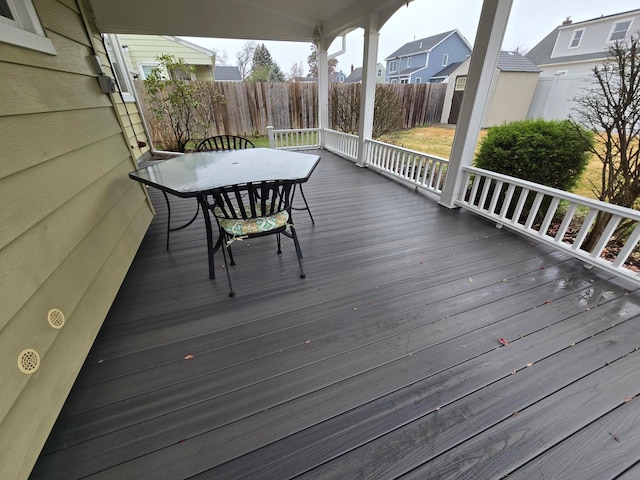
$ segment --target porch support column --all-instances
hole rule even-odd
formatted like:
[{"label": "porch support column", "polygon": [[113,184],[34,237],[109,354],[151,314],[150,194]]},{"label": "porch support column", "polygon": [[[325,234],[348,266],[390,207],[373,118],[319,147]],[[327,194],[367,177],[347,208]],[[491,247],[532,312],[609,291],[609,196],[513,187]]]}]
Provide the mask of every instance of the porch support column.
[{"label": "porch support column", "polygon": [[360,118],[358,134],[359,138],[358,155],[357,166],[366,166],[367,158],[365,148],[365,140],[372,138],[376,81],[376,73],[378,52],[379,34],[379,27],[378,14],[374,12],[368,12],[365,18],[364,46],[360,109]]},{"label": "porch support column", "polygon": [[449,208],[454,208],[460,191],[464,186],[462,185],[463,177],[461,169],[472,164],[475,148],[480,131],[490,89],[513,0],[484,0],[470,63],[468,75],[445,182],[439,203]]},{"label": "porch support column", "polygon": [[325,138],[324,131],[329,128],[329,118],[328,107],[329,87],[328,64],[328,53],[327,55],[328,46],[325,39],[323,37],[317,45],[318,51],[318,104],[318,116],[320,132],[320,143],[321,149],[325,144]]}]

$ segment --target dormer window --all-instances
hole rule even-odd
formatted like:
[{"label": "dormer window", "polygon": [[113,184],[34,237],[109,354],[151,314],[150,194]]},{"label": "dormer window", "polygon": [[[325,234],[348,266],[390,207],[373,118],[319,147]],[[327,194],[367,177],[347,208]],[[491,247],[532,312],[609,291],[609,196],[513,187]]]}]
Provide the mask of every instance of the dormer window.
[{"label": "dormer window", "polygon": [[579,46],[584,33],[584,29],[578,29],[580,30],[575,30],[573,33],[572,39],[570,43],[569,48],[576,48]]},{"label": "dormer window", "polygon": [[623,40],[626,36],[629,29],[631,25],[631,20],[626,20],[624,21],[616,22],[613,27],[612,31],[609,38],[609,42],[613,42],[619,40]]}]

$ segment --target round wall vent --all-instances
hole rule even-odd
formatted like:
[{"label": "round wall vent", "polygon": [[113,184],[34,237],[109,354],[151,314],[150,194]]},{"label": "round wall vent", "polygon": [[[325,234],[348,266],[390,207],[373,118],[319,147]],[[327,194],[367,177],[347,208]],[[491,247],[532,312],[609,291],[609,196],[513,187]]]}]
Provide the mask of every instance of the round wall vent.
[{"label": "round wall vent", "polygon": [[25,374],[31,374],[35,372],[40,366],[40,357],[37,351],[32,349],[26,349],[21,352],[18,357],[18,367],[21,372]]},{"label": "round wall vent", "polygon": [[65,317],[61,310],[54,308],[49,311],[47,316],[50,326],[55,329],[58,329],[62,328],[65,322]]}]

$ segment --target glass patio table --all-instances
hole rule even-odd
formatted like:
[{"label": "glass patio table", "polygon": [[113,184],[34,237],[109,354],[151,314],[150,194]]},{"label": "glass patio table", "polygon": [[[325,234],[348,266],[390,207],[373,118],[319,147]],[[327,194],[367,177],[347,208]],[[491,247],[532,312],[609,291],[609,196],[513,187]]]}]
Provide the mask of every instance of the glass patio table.
[{"label": "glass patio table", "polygon": [[206,194],[213,189],[237,184],[254,183],[263,181],[286,180],[301,183],[307,182],[320,160],[320,155],[263,148],[257,148],[232,151],[212,152],[195,152],[172,158],[129,173],[129,178],[172,195],[183,198],[196,198],[203,212],[205,221],[210,279],[215,278],[213,256],[222,243],[218,240],[214,246],[211,220],[207,209]]}]

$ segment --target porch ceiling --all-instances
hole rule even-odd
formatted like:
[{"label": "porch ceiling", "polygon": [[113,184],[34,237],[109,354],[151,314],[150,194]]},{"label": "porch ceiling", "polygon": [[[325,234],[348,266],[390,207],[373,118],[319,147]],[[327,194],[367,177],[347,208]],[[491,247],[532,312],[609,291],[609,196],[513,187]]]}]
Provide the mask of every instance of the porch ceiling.
[{"label": "porch ceiling", "polygon": [[337,36],[359,27],[364,27],[364,19],[367,12],[378,13],[380,27],[402,6],[408,4],[410,0],[193,0],[185,3],[168,0],[90,0],[98,28],[105,33],[153,34],[265,40],[312,42],[316,25],[322,25],[322,30],[329,43]]}]

